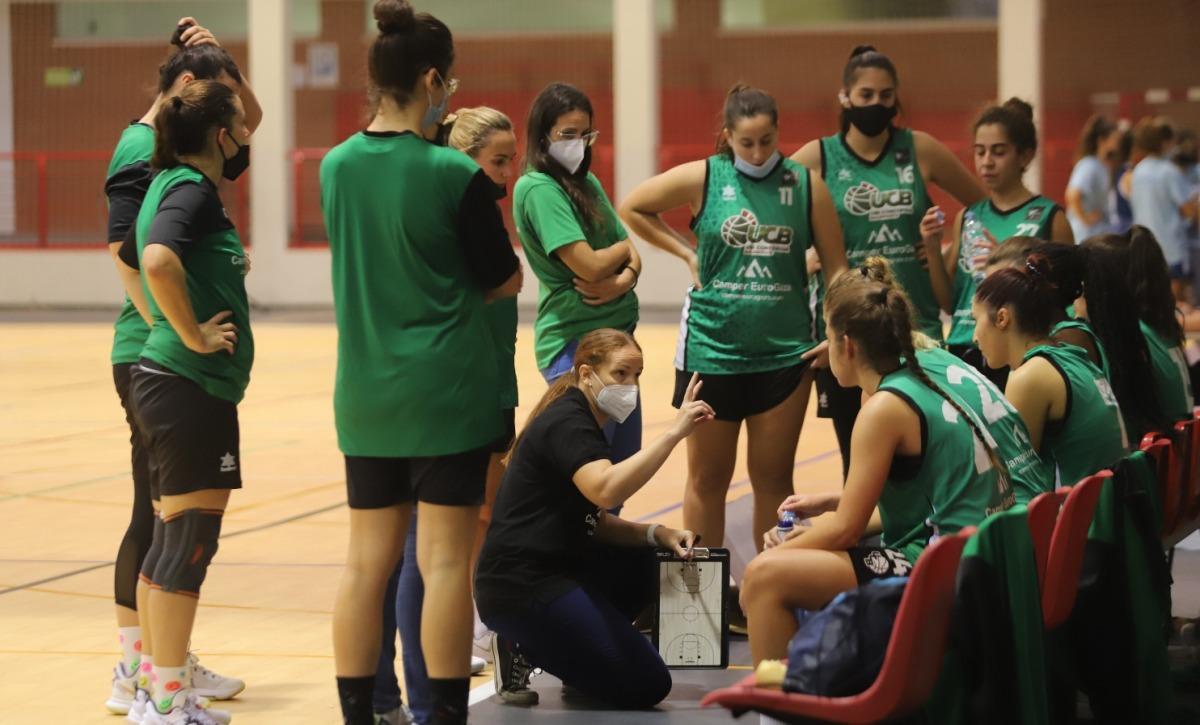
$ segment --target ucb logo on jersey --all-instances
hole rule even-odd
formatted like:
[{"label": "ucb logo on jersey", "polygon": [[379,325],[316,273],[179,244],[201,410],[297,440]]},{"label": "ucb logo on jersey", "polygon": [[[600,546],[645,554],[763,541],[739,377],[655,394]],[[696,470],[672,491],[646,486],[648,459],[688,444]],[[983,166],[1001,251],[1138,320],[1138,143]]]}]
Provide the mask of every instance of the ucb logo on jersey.
[{"label": "ucb logo on jersey", "polygon": [[913,212],[913,194],[910,190],[902,189],[881,190],[866,181],[862,181],[858,185],[849,187],[843,196],[843,206],[851,214],[857,216],[867,216],[870,221],[892,220]]},{"label": "ucb logo on jersey", "polygon": [[742,250],[743,254],[751,256],[772,256],[776,254],[789,253],[793,235],[792,227],[760,224],[754,214],[745,208],[740,213],[729,217],[721,224],[721,238],[729,246]]}]

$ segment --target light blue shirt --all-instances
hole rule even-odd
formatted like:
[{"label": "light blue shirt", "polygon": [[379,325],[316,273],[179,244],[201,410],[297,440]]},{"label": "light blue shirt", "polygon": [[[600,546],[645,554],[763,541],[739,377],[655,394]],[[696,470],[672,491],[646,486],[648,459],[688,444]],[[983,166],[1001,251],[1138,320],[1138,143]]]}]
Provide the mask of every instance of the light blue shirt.
[{"label": "light blue shirt", "polygon": [[1068,209],[1067,215],[1076,243],[1080,243],[1089,237],[1110,231],[1109,216],[1109,201],[1112,183],[1110,173],[1106,166],[1095,156],[1085,156],[1076,163],[1067,185],[1068,190],[1076,189],[1081,193],[1080,206],[1085,213],[1100,212],[1101,220],[1094,224],[1088,224],[1081,218],[1075,215]]},{"label": "light blue shirt", "polygon": [[1184,265],[1189,256],[1185,222],[1180,212],[1180,207],[1189,197],[1189,185],[1181,170],[1172,162],[1161,158],[1147,157],[1136,166],[1133,173],[1131,200],[1134,223],[1147,227],[1157,238],[1169,265]]}]

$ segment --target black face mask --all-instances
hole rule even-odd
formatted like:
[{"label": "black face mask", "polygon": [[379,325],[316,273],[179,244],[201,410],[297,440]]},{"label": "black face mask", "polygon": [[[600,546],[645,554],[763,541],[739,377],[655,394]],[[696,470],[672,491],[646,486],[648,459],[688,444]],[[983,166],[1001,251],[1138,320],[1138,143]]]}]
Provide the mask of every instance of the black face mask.
[{"label": "black face mask", "polygon": [[506,184],[496,184],[496,199],[499,200],[506,198],[507,194],[507,188]]},{"label": "black face mask", "polygon": [[250,161],[250,146],[239,144],[232,136],[232,132],[230,132],[230,139],[239,150],[231,157],[226,158],[223,148],[219,146],[224,161],[222,174],[223,178],[231,181],[236,179],[248,168]]},{"label": "black face mask", "polygon": [[874,104],[865,106],[856,106],[852,105],[844,110],[849,123],[855,127],[862,133],[870,138],[876,136],[886,131],[897,114],[897,108],[893,106],[885,106],[881,104]]}]

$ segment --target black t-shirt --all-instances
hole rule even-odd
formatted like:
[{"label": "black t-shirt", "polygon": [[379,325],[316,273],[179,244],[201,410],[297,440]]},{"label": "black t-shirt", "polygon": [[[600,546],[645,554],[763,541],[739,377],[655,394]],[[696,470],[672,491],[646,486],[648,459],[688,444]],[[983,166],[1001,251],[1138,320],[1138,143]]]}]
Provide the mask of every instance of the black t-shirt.
[{"label": "black t-shirt", "polygon": [[575,473],[587,463],[611,458],[610,448],[590,409],[586,397],[579,389],[572,387],[526,427],[499,490],[476,572],[476,595],[482,603],[524,605],[533,596],[547,602],[579,585],[572,577],[582,557],[588,553],[601,509],[584,497],[572,480]]},{"label": "black t-shirt", "polygon": [[[167,190],[163,196],[148,232],[146,244],[164,244],[183,260],[192,248],[209,234],[233,228],[232,222],[228,218],[216,186],[206,178],[200,183],[180,183]],[[139,269],[136,238],[136,224],[129,228],[118,254],[121,260],[134,269]]]}]

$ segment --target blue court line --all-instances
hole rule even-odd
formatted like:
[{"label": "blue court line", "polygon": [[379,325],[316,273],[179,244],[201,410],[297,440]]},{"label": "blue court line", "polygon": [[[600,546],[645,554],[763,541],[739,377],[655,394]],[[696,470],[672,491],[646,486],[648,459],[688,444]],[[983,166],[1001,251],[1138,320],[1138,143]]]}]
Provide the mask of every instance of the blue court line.
[{"label": "blue court line", "polygon": [[[796,462],[793,470],[797,470],[801,468],[823,460],[839,453],[839,449],[833,449]],[[682,507],[683,502],[681,501],[640,517],[636,521],[642,523],[648,522],[667,513],[674,511]],[[750,478],[744,478],[730,484],[729,491],[751,484]]]}]

